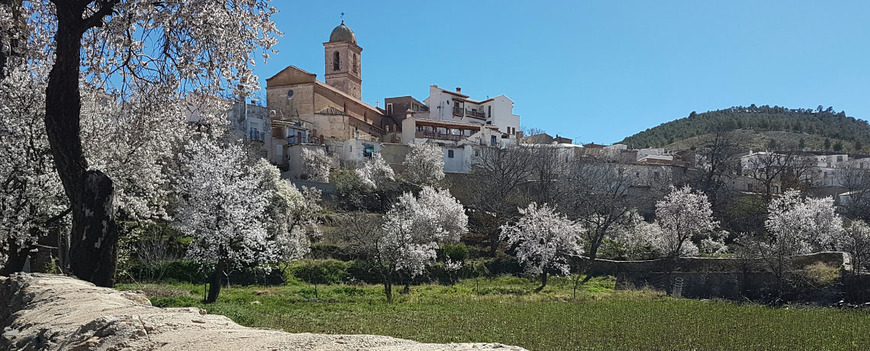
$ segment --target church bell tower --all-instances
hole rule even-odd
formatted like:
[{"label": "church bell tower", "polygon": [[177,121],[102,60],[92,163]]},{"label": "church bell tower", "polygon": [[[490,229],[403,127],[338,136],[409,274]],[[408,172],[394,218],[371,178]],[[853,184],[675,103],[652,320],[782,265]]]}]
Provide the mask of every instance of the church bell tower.
[{"label": "church bell tower", "polygon": [[351,29],[346,26],[342,20],[341,24],[333,29],[328,42],[323,43],[325,50],[325,79],[326,83],[358,99],[361,99],[361,54],[362,48],[357,45],[355,35]]}]

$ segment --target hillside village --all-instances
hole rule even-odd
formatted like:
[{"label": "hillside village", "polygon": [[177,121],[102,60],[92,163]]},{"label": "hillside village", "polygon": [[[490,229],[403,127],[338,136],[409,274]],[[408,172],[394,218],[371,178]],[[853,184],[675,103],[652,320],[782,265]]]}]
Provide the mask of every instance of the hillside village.
[{"label": "hillside village", "polygon": [[[312,175],[306,174],[302,149],[320,149],[342,163],[358,163],[378,155],[395,169],[400,170],[410,145],[433,144],[442,148],[445,174],[468,174],[479,159],[482,149],[545,146],[557,153],[567,162],[574,159],[597,158],[624,165],[632,176],[631,187],[639,189],[686,184],[693,175],[710,167],[708,156],[700,151],[669,151],[664,148],[631,149],[624,145],[574,144],[571,139],[542,133],[524,136],[519,116],[512,113],[514,101],[503,94],[478,101],[463,93],[460,87],[450,91],[433,84],[429,88],[429,96],[421,101],[411,96],[383,98],[384,106],[372,106],[361,100],[362,78],[362,47],[358,46],[355,33],[343,23],[334,28],[324,46],[324,81],[317,80],[317,75],[291,65],[268,79],[266,106],[238,101],[229,114],[230,126],[240,137],[260,147],[262,155],[285,172],[285,177],[298,180],[310,179]],[[812,190],[815,195],[833,196],[838,204],[853,202],[858,185],[848,181],[849,175],[870,166],[870,159],[853,157],[845,153],[778,152],[774,150],[744,150],[727,156],[739,159],[739,168],[729,169],[727,182],[730,189],[740,192],[778,194],[791,184]],[[796,179],[786,179],[787,169],[797,170]]]}]

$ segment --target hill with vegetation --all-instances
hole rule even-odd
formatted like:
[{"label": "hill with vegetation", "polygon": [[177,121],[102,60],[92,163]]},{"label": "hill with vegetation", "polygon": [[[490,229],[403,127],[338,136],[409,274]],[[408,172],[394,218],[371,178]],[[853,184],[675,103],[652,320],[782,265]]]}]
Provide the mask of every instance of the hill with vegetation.
[{"label": "hill with vegetation", "polygon": [[820,106],[816,109],[792,109],[776,106],[759,106],[752,105],[748,107],[739,106],[701,113],[692,112],[689,116],[659,125],[626,138],[621,143],[633,148],[661,147],[674,150],[686,150],[696,146],[710,134],[718,132],[732,132],[740,135],[741,145],[748,148],[763,148],[776,149],[786,147],[797,147],[806,151],[867,152],[870,147],[870,125],[867,121],[846,116],[845,112],[835,112],[831,106],[826,109]]}]

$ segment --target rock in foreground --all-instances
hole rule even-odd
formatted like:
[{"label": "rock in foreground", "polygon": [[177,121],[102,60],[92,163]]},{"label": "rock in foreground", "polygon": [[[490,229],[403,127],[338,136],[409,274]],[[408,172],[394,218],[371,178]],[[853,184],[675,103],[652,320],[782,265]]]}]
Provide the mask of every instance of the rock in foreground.
[{"label": "rock in foreground", "polygon": [[495,344],[426,344],[384,336],[351,335],[292,334],[273,330],[242,327],[224,316],[206,314],[198,308],[154,308],[144,295],[97,287],[84,281],[62,276],[38,274],[16,274],[9,277],[0,277],[0,318],[3,328],[0,349],[13,350],[230,350],[522,350],[522,348]]}]

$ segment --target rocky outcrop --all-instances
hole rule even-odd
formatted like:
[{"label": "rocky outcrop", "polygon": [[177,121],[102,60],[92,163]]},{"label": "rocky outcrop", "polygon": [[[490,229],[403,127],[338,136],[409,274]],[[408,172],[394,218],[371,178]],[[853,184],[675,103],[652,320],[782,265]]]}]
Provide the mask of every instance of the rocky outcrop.
[{"label": "rocky outcrop", "polygon": [[77,279],[56,275],[34,274],[15,274],[9,277],[0,277],[0,321],[3,327],[0,349],[11,350],[227,350],[237,351],[244,350],[523,350],[522,348],[495,344],[426,344],[383,336],[351,335],[293,334],[272,330],[243,327],[221,315],[210,315],[197,308],[164,308],[152,307],[147,297],[140,294],[99,287]]}]

